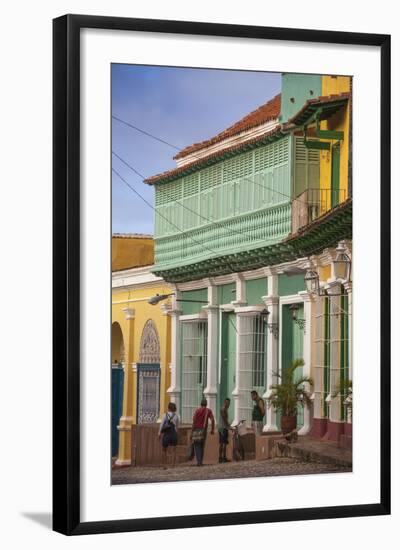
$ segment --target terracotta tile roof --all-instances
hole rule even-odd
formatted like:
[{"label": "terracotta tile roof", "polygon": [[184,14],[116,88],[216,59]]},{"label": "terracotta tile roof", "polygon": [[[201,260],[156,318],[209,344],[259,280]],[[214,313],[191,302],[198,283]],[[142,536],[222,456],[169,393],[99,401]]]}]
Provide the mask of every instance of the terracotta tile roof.
[{"label": "terracotta tile roof", "polygon": [[[269,132],[267,132],[248,140],[214,152],[202,157],[196,158],[191,162],[150,177],[144,180],[145,183],[151,185],[157,183],[169,181],[203,166],[216,162],[227,155],[232,154],[246,147],[250,147],[271,137],[276,136],[286,131],[293,129],[295,125],[300,124],[312,114],[317,107],[332,104],[332,113],[340,107],[335,104],[346,101],[351,95],[347,92],[328,96],[322,96],[308,100],[299,111],[286,123],[278,126]],[[278,117],[280,113],[280,108],[281,96],[277,95],[265,104],[243,118],[235,124],[213,138],[203,142],[189,146],[177,154],[174,158],[178,158],[188,155],[224,139]]]},{"label": "terracotta tile roof", "polygon": [[154,239],[153,235],[149,234],[135,233],[113,233],[111,238],[122,239]]},{"label": "terracotta tile roof", "polygon": [[279,117],[281,105],[281,95],[279,94],[250,113],[217,135],[207,140],[188,146],[174,156],[174,159],[178,159],[214,144],[222,141],[227,138],[235,135],[267,122]]},{"label": "terracotta tile roof", "polygon": [[282,125],[279,125],[269,132],[264,133],[254,138],[223,149],[210,154],[210,155],[196,159],[194,161],[181,166],[150,177],[144,180],[144,183],[151,185],[165,181],[169,181],[187,173],[190,173],[196,169],[216,162],[226,156],[230,156],[241,149],[251,148],[259,143],[261,144],[265,141],[279,137],[282,133],[284,129]]},{"label": "terracotta tile roof", "polygon": [[350,96],[350,92],[344,92],[340,94],[335,94],[327,96],[321,96],[307,100],[300,110],[292,117],[288,121],[288,123],[297,124],[301,124],[310,117],[317,107],[327,106],[330,104],[340,103],[344,102],[348,100]]}]

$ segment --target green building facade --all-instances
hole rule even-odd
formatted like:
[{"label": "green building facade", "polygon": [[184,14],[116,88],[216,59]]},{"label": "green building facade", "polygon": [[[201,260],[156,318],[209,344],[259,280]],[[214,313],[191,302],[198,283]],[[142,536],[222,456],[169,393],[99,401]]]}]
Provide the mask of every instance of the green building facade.
[{"label": "green building facade", "polygon": [[[177,403],[183,423],[189,423],[204,394],[216,414],[226,396],[232,400],[231,421],[236,423],[244,418],[251,426],[252,410],[251,390],[255,390],[268,402],[271,395],[270,385],[277,382],[277,374],[288,367],[294,359],[304,359],[304,366],[298,373],[310,375],[317,366],[316,305],[321,299],[306,291],[304,276],[313,261],[322,281],[331,286],[330,278],[325,275],[332,265],[334,248],[340,240],[351,238],[351,204],[344,204],[336,211],[315,214],[315,206],[302,198],[307,191],[320,189],[320,148],[307,145],[302,126],[289,121],[311,99],[321,95],[321,76],[283,75],[283,88],[278,108],[271,118],[259,121],[255,128],[242,133],[234,146],[221,139],[190,148],[187,157],[180,157],[177,168],[148,180],[155,188],[155,265],[153,271],[176,286],[169,313],[172,317],[172,356],[170,397]],[[299,407],[298,428],[307,434],[312,428],[312,411]],[[267,407],[264,431],[280,430],[280,418],[271,407]],[[294,303],[299,305],[294,319],[291,307]],[[348,328],[340,333],[348,335]]]}]

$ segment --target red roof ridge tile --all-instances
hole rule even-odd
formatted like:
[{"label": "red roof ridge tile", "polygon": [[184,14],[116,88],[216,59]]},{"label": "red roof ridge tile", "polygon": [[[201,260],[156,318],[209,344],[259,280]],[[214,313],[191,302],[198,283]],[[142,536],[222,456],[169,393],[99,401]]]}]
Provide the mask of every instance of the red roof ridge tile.
[{"label": "red roof ridge tile", "polygon": [[175,160],[186,156],[194,152],[214,144],[222,141],[227,138],[231,137],[279,117],[281,105],[281,94],[278,94],[239,120],[221,132],[209,139],[191,145],[186,147],[177,153],[174,157]]}]

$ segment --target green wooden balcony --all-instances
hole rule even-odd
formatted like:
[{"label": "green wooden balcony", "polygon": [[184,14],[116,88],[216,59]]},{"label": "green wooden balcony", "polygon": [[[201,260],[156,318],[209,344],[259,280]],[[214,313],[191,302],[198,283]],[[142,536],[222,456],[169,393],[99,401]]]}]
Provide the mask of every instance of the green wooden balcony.
[{"label": "green wooden balcony", "polygon": [[292,214],[292,207],[290,202],[273,206],[215,223],[211,223],[195,229],[169,236],[156,238],[155,245],[155,254],[156,260],[155,271],[166,270],[198,262],[202,260],[253,249],[278,243],[282,240],[291,232]]}]

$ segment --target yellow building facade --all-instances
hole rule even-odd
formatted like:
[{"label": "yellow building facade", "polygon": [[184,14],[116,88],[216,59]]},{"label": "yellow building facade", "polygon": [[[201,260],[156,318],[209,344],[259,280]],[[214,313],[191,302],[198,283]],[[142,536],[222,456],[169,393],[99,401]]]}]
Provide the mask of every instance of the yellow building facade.
[{"label": "yellow building facade", "polygon": [[331,146],[329,150],[322,150],[320,154],[320,182],[324,189],[328,189],[332,192],[326,194],[326,209],[330,210],[333,201],[337,204],[341,203],[349,197],[351,193],[349,186],[351,171],[349,168],[349,160],[351,153],[350,113],[351,109],[351,77],[343,76],[322,76],[322,97],[342,97],[346,94],[350,94],[348,100],[344,102],[342,106],[330,116],[324,120],[321,120],[321,130],[342,133],[342,139],[337,139],[321,140],[328,142]]},{"label": "yellow building facade", "polygon": [[153,239],[146,235],[118,235],[113,237],[112,310],[112,355],[111,359],[113,382],[112,403],[113,407],[112,422],[113,456],[117,457],[116,465],[122,466],[131,464],[132,426],[139,423],[156,423],[165,410],[168,402],[167,391],[170,385],[170,318],[167,304],[150,305],[147,300],[157,294],[171,294],[172,288],[161,279],[150,272],[154,255]]}]

